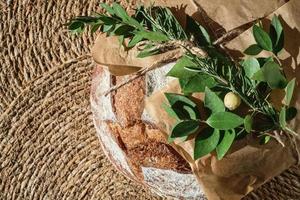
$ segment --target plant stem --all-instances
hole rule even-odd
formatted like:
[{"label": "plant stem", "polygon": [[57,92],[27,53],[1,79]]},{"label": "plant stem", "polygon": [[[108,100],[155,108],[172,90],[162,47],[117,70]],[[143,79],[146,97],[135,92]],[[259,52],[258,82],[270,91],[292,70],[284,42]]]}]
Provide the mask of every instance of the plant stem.
[{"label": "plant stem", "polygon": [[296,132],[292,130],[288,127],[285,127],[284,130],[292,134],[297,137],[299,137],[299,136]]}]

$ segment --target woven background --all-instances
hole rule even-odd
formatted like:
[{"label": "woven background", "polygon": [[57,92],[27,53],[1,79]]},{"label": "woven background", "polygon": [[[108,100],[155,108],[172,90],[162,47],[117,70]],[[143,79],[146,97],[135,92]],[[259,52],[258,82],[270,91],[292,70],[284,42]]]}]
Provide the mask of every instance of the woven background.
[{"label": "woven background", "polygon": [[[0,121],[0,199],[18,199],[22,200],[27,199],[153,199],[160,199],[140,186],[128,180],[115,171],[102,152],[92,123],[89,103],[90,75],[94,64],[88,54],[95,38],[93,35],[85,34],[81,37],[74,37],[68,33],[63,25],[73,16],[91,14],[92,11],[100,11],[97,0],[0,0]],[[245,199],[300,199],[300,170],[294,167],[250,195]]]}]

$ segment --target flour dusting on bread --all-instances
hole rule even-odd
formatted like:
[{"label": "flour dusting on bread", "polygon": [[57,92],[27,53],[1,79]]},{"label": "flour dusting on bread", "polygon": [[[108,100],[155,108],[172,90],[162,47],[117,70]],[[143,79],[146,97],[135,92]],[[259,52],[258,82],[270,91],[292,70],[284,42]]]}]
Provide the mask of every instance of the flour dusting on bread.
[{"label": "flour dusting on bread", "polygon": [[144,181],[154,189],[158,193],[172,197],[178,197],[178,194],[181,194],[184,199],[191,200],[206,200],[204,193],[200,189],[194,174],[183,174],[172,170],[158,169],[156,168],[142,167],[142,171],[144,176]]},{"label": "flour dusting on bread", "polygon": [[109,129],[108,122],[102,121],[98,121],[94,120],[94,122],[99,139],[101,140],[101,144],[105,153],[108,158],[113,161],[114,165],[124,173],[128,175],[134,176],[127,162],[125,153],[124,152],[116,142],[112,134],[109,134],[110,130]]},{"label": "flour dusting on bread", "polygon": [[[146,76],[146,97],[147,97],[160,90],[164,87],[170,82],[174,80],[175,80],[175,78],[166,76],[166,75],[170,70],[176,63],[174,62],[172,62],[147,73]],[[156,123],[155,122],[147,112],[145,108],[143,111],[142,118],[144,120],[152,123]]]},{"label": "flour dusting on bread", "polygon": [[93,82],[91,96],[91,105],[93,113],[96,118],[100,120],[107,120],[116,121],[116,118],[112,108],[111,97],[110,95],[105,96],[100,94],[102,94],[110,88],[111,77],[108,71],[102,68],[95,70],[95,77],[93,78]]}]

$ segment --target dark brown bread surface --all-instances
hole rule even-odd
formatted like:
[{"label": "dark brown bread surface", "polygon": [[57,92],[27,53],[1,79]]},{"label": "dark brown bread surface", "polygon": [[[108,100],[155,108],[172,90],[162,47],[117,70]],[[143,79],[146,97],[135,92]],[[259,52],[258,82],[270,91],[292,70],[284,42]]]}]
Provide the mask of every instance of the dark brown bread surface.
[{"label": "dark brown bread surface", "polygon": [[189,165],[170,145],[166,144],[166,140],[162,137],[162,133],[158,129],[153,129],[151,126],[144,123],[135,124],[134,126],[123,128],[117,123],[111,123],[107,122],[109,127],[110,133],[114,135],[117,140],[118,144],[123,150],[126,154],[130,165],[135,173],[139,179],[143,179],[142,178],[141,166],[146,167],[151,167],[163,169],[173,170],[182,173],[192,173]]},{"label": "dark brown bread surface", "polygon": [[[192,172],[187,162],[169,145],[168,145],[165,137],[155,126],[142,120],[141,118],[144,107],[144,100],[146,89],[145,77],[141,77],[119,89],[111,95],[113,110],[119,123],[109,124],[113,134],[118,134],[126,148],[127,155],[131,162],[139,173],[141,166],[175,170],[181,172]],[[112,80],[111,84],[115,85],[127,79],[125,77],[118,77],[112,76],[111,80]]]},{"label": "dark brown bread surface", "polygon": [[[141,117],[144,107],[144,97],[146,85],[145,87],[145,77],[141,77],[119,89],[111,94],[112,104],[113,110],[115,114],[117,119],[121,126],[126,127],[131,126],[135,124],[140,121]],[[111,84],[113,85],[117,84],[121,82],[126,79],[124,77],[120,77],[112,76],[111,79]]]}]

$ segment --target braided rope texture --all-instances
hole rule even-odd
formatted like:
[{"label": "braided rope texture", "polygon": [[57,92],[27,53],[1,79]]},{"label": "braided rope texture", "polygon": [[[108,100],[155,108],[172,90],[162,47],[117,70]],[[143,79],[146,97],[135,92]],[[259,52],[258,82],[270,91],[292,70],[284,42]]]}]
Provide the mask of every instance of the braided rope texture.
[{"label": "braided rope texture", "polygon": [[140,186],[130,181],[115,171],[102,152],[92,123],[89,103],[90,81],[91,71],[94,65],[91,58],[87,56],[95,39],[93,35],[85,34],[81,37],[76,37],[69,34],[63,24],[73,17],[79,15],[92,14],[92,11],[99,11],[99,1],[93,0],[15,0],[11,1],[1,1],[0,36],[0,127],[0,200],[14,199],[26,200],[55,199],[133,199],[137,197],[144,199],[159,199]]},{"label": "braided rope texture", "polygon": [[[69,34],[63,26],[73,16],[92,14],[92,11],[101,11],[98,0],[0,0],[0,196],[1,200],[79,199],[161,199],[142,187],[130,181],[115,171],[102,152],[93,126],[89,104],[90,76],[94,63],[88,55],[96,35],[86,33],[81,37],[76,37]],[[244,199],[300,199],[300,170],[295,167],[287,171]],[[124,1],[123,5],[130,6],[135,3]]]}]

